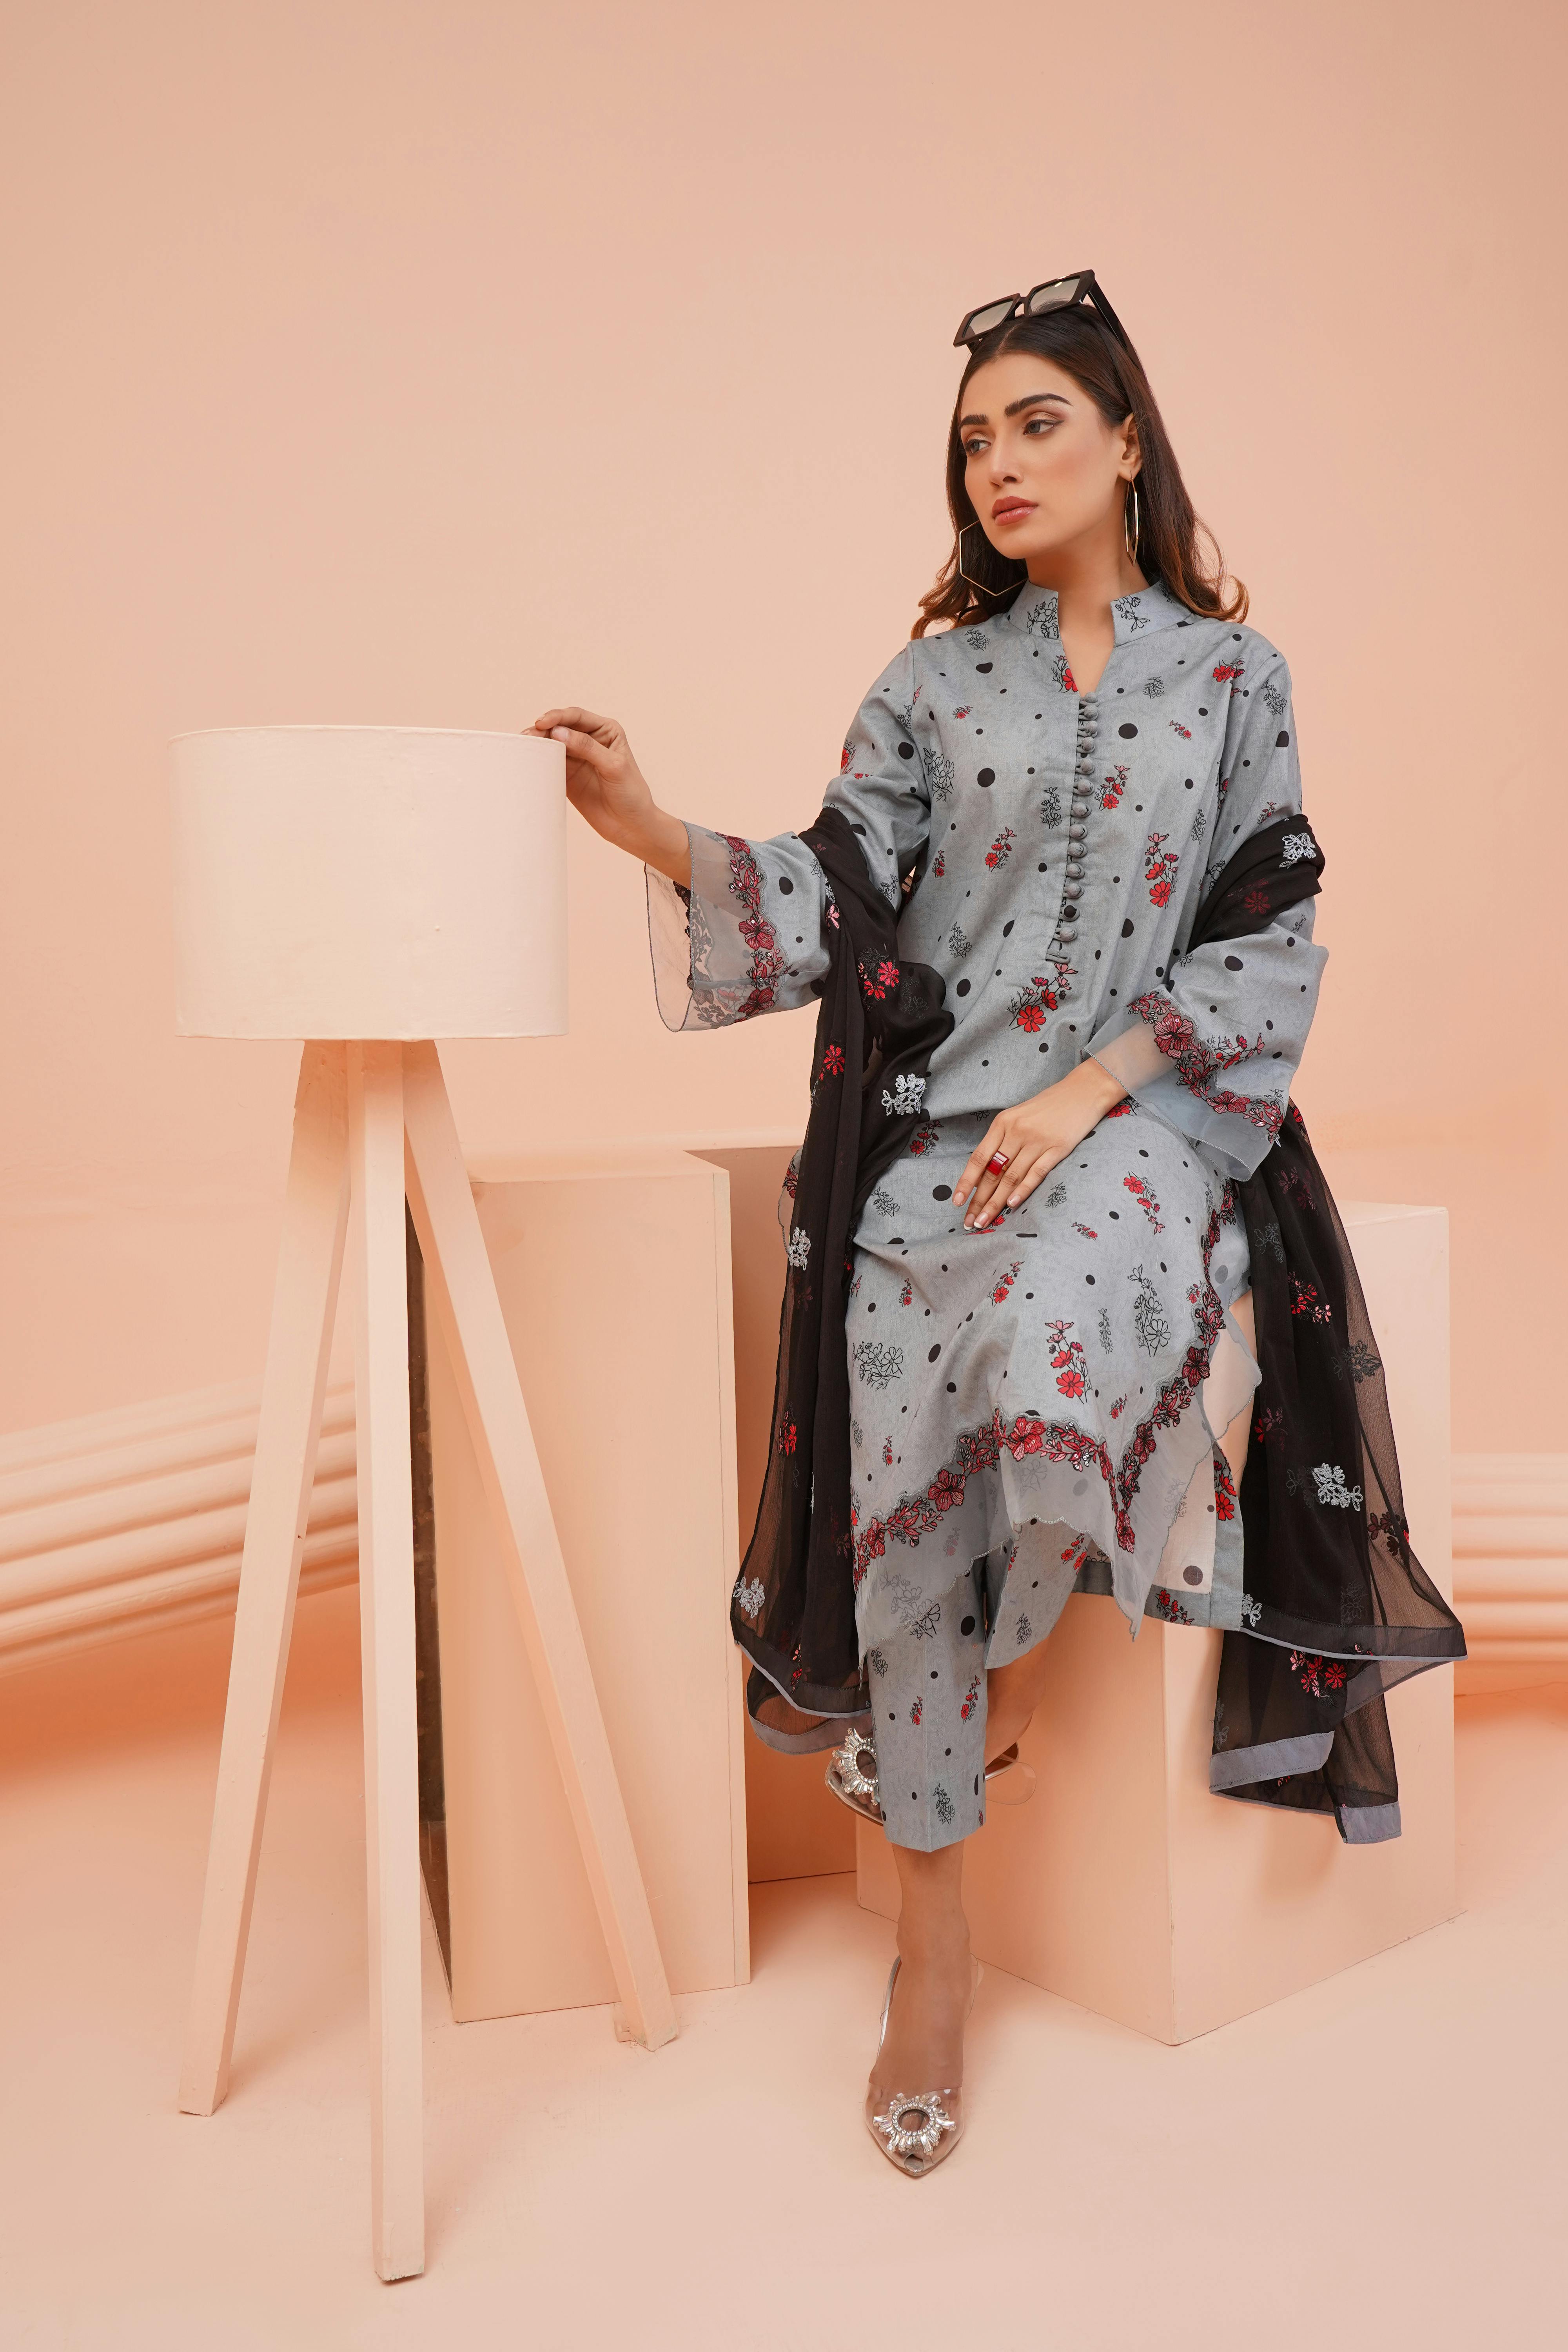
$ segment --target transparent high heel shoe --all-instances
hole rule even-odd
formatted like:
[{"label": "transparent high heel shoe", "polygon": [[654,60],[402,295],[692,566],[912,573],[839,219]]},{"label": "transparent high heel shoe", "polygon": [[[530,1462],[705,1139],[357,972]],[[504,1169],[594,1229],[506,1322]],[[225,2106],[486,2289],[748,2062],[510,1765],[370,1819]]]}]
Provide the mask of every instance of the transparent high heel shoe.
[{"label": "transparent high heel shoe", "polygon": [[[962,2090],[958,2085],[912,2093],[896,2090],[883,2097],[868,2078],[864,2114],[869,2133],[883,2155],[908,2178],[921,2178],[934,2168],[954,2150],[964,2129]],[[894,1958],[883,2001],[877,2056],[873,2062],[872,2075],[885,2043],[893,1990],[902,1960]],[[972,2012],[983,1971],[980,1962],[972,1960],[973,1980],[966,2017]]]},{"label": "transparent high heel shoe", "polygon": [[[870,1734],[856,1727],[831,1755],[825,1775],[826,1786],[842,1803],[866,1820],[880,1824],[884,1818],[878,1797],[876,1750]],[[987,1764],[984,1772],[992,1801],[1013,1806],[1026,1801],[1036,1791],[1035,1768],[1021,1761],[1016,1741]]]}]

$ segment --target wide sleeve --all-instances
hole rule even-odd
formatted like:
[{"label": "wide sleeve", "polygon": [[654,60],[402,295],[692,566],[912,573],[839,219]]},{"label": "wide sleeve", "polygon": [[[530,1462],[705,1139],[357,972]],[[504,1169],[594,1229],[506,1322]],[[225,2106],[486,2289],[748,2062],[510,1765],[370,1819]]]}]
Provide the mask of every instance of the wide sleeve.
[{"label": "wide sleeve", "polygon": [[[1309,898],[1252,933],[1218,940],[1173,957],[1163,985],[1136,998],[1089,1041],[1088,1050],[1144,1105],[1205,1149],[1225,1174],[1250,1176],[1276,1139],[1313,1016],[1326,951],[1313,944],[1313,901]],[[1246,696],[1234,693],[1227,717],[1213,855],[1205,888],[1247,838],[1272,819],[1301,810],[1300,777],[1289,671],[1283,657],[1268,647]],[[1184,925],[1189,934],[1196,910],[1196,894]]]},{"label": "wide sleeve", "polygon": [[[795,832],[755,841],[684,821],[692,862],[689,888],[645,866],[650,944],[658,1010],[673,1031],[729,1025],[764,1012],[795,1009],[811,1001],[829,965],[827,926],[837,919],[827,881],[813,853]],[[931,801],[920,741],[920,688],[912,646],[906,646],[864,698],[845,743],[839,773],[828,784],[825,799],[842,811],[862,842],[869,872],[893,906],[929,830]]]}]

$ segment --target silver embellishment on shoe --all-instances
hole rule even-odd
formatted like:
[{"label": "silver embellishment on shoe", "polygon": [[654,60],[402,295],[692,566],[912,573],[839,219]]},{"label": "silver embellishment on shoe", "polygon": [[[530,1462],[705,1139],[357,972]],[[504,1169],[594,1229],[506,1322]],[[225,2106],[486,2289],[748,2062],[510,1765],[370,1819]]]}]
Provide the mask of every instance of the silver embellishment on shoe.
[{"label": "silver embellishment on shoe", "polygon": [[[891,2153],[900,2156],[917,2154],[929,2158],[936,2153],[943,2131],[957,2129],[956,2120],[948,2116],[940,2096],[933,2093],[911,2096],[898,2092],[889,2099],[885,2112],[872,2117],[874,2128],[883,2137]],[[919,2113],[925,2118],[920,2128],[908,2129],[900,2118],[913,2113]]]},{"label": "silver embellishment on shoe", "polygon": [[[877,1800],[879,1792],[874,1770],[876,1751],[873,1740],[867,1731],[857,1728],[850,1731],[840,1747],[834,1751],[833,1760],[845,1792],[852,1797]],[[860,1769],[859,1758],[864,1752],[873,1759],[873,1774],[869,1778]]]}]

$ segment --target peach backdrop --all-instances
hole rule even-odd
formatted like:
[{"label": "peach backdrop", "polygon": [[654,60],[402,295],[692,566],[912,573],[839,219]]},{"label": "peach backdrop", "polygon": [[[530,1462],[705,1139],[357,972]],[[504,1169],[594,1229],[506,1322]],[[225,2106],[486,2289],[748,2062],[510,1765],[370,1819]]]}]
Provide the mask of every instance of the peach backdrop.
[{"label": "peach backdrop", "polygon": [[[1455,1223],[1457,1442],[1468,1448],[1561,1447],[1560,703],[1562,12],[1550,5],[1118,6],[875,5],[523,6],[491,0],[10,0],[0,17],[0,274],[8,353],[0,389],[4,1034],[1,1427],[259,1371],[294,1074],[290,1049],[174,1039],[165,740],[179,729],[302,719],[510,728],[558,698],[619,714],[666,805],[725,828],[763,834],[809,821],[861,693],[901,640],[944,544],[939,473],[959,311],[989,294],[1092,262],[1142,347],[1196,500],[1293,668],[1310,809],[1328,848],[1326,995],[1299,1096],[1346,1192],[1450,1204]],[[714,1038],[667,1036],[648,985],[640,872],[573,824],[572,1035],[449,1054],[460,1125],[476,1151],[799,1126],[811,1024],[802,1013]]]}]

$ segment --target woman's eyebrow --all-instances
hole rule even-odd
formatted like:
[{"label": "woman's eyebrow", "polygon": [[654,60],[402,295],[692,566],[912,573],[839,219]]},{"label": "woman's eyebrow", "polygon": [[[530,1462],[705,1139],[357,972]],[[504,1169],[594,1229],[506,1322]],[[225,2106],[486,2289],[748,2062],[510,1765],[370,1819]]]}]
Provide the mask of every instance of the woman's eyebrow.
[{"label": "woman's eyebrow", "polygon": [[[1058,401],[1070,405],[1068,395],[1056,392],[1042,392],[1024,396],[1006,406],[1003,414],[1009,418],[1016,416],[1025,409],[1046,401]],[[984,414],[971,414],[960,418],[961,428],[973,425],[984,425],[990,421]]]}]

